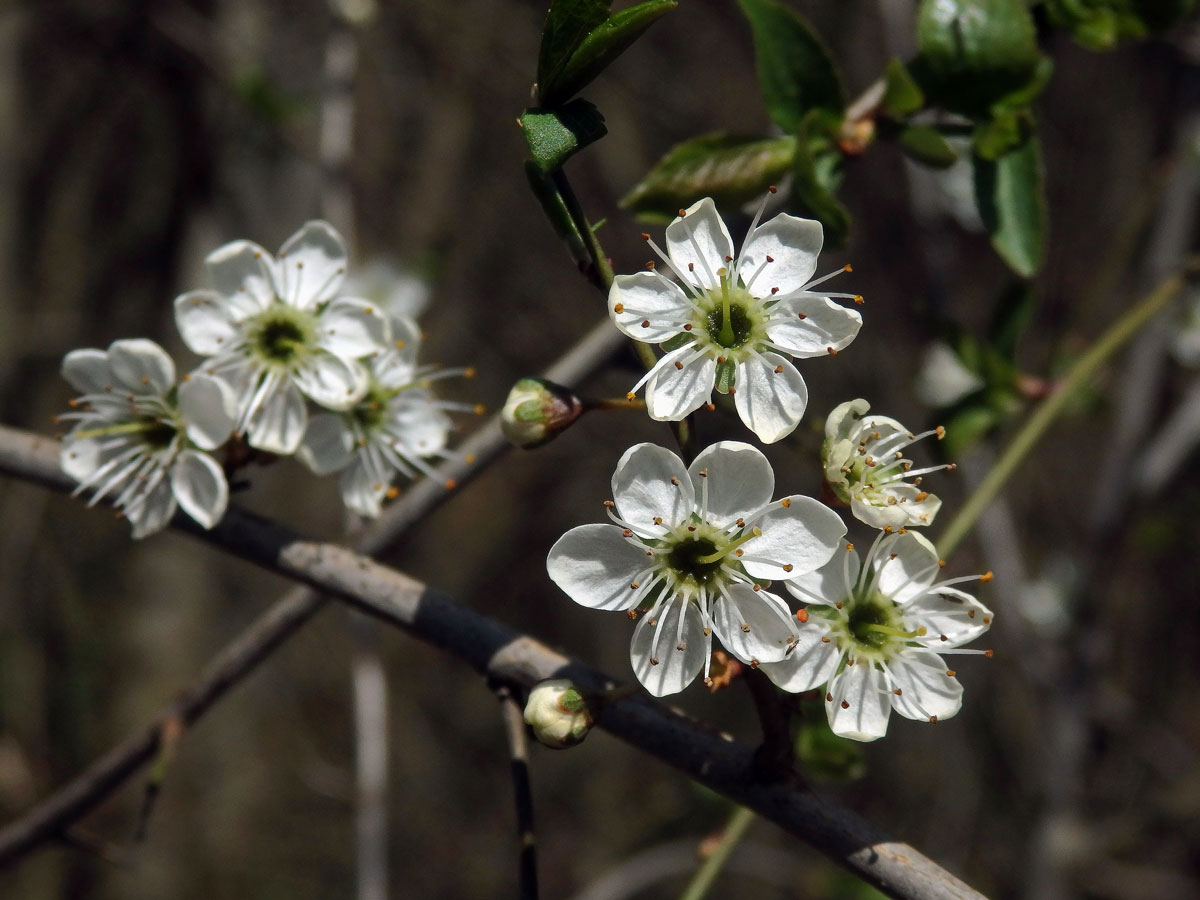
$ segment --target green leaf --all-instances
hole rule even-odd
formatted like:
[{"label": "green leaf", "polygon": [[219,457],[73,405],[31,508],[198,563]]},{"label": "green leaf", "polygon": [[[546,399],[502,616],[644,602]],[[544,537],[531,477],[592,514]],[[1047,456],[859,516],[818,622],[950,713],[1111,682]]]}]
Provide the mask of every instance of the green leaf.
[{"label": "green leaf", "polygon": [[1025,277],[1032,277],[1041,267],[1044,257],[1047,228],[1039,144],[1036,136],[1030,136],[1025,142],[993,161],[975,157],[975,193],[981,216],[997,252],[1015,272]]},{"label": "green leaf", "polygon": [[835,197],[833,191],[841,158],[840,152],[834,149],[821,149],[831,147],[827,132],[829,123],[823,121],[821,110],[812,110],[802,121],[796,137],[796,148],[793,169],[794,178],[793,189],[794,199],[823,224],[825,235],[825,247],[836,248],[844,243],[851,224],[849,213]]},{"label": "green leaf", "polygon": [[1052,23],[1067,29],[1078,43],[1090,49],[1103,51],[1113,49],[1123,40],[1138,40],[1179,23],[1195,10],[1196,0],[1046,0],[1047,16]]},{"label": "green leaf", "polygon": [[577,99],[556,110],[526,109],[519,120],[534,160],[542,171],[547,174],[560,168],[570,156],[607,134],[603,117],[591,103],[581,99]]},{"label": "green leaf", "polygon": [[922,108],[924,104],[924,96],[919,86],[902,62],[894,57],[889,63],[885,73],[885,91],[880,108],[888,115],[897,119],[902,119]]},{"label": "green leaf", "polygon": [[537,68],[537,80],[540,99],[556,93],[556,84],[572,56],[591,32],[608,18],[612,0],[552,0],[543,29]]},{"label": "green leaf", "polygon": [[670,221],[680,208],[685,208],[697,199],[710,195],[721,208],[736,207],[761,195],[792,168],[795,140],[789,137],[763,139],[733,136],[717,133],[694,138],[673,147],[619,203],[629,209],[645,221]]},{"label": "green leaf", "polygon": [[970,115],[986,112],[994,102],[1027,84],[1034,75],[1038,57],[1034,21],[1023,0],[921,0],[917,20],[919,53],[914,65],[914,73],[930,97],[947,108]]},{"label": "green leaf", "polygon": [[961,457],[967,450],[1001,422],[1001,416],[987,401],[984,395],[972,395],[972,398],[943,420],[945,428],[945,439],[938,445],[939,454],[948,459],[956,459]]},{"label": "green leaf", "polygon": [[924,125],[917,125],[904,128],[899,137],[900,146],[907,155],[917,161],[936,168],[947,168],[957,160],[957,154],[941,134],[932,127]]},{"label": "green leaf", "polygon": [[571,56],[557,77],[550,83],[540,88],[540,102],[545,106],[553,106],[568,99],[579,91],[598,75],[626,50],[656,21],[677,6],[677,0],[648,0],[614,14],[590,31]]},{"label": "green leaf", "polygon": [[819,108],[841,113],[845,106],[845,97],[838,72],[824,43],[811,27],[796,11],[773,0],[739,0],[739,4],[750,24],[755,47],[758,78],[765,105],[772,120],[787,132],[794,133],[806,113]]},{"label": "green leaf", "polygon": [[584,238],[576,226],[560,193],[547,176],[533,160],[526,160],[525,165],[526,176],[533,192],[558,237],[565,242],[572,257],[578,263],[586,263],[591,261]]},{"label": "green leaf", "polygon": [[996,306],[988,332],[992,348],[998,357],[1008,363],[1010,367],[1009,378],[1007,383],[1011,383],[1011,365],[1015,360],[1017,345],[1020,336],[1030,321],[1037,306],[1039,295],[1028,282],[1021,282],[1014,285],[1002,295]]},{"label": "green leaf", "polygon": [[992,119],[983,122],[973,131],[972,140],[975,153],[983,159],[994,161],[1024,143],[1033,133],[1033,119],[1027,111],[1016,112],[999,108]]}]

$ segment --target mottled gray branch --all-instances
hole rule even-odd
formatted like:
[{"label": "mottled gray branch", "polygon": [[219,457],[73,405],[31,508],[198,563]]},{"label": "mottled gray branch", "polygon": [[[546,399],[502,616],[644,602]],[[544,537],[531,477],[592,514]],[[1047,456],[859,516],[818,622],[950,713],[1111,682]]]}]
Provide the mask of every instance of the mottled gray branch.
[{"label": "mottled gray branch", "polygon": [[[207,533],[189,522],[177,522],[177,527],[248,561],[336,597],[459,657],[488,678],[526,688],[548,677],[570,677],[586,691],[610,691],[618,685],[606,675],[551,650],[533,638],[458,603],[410,577],[341,546],[305,539],[281,524],[232,508],[219,525]],[[647,697],[633,696],[607,704],[597,717],[598,724],[616,736],[774,822],[893,897],[978,899],[982,896],[907,844],[891,841],[848,810],[797,781],[763,778],[753,748],[736,742]],[[118,747],[28,815],[0,831],[0,865],[55,834],[75,817],[62,811],[85,808],[118,785],[149,757],[157,740],[155,727]],[[0,427],[0,471],[59,488],[67,486],[57,467],[58,443],[32,434]],[[180,705],[184,720],[199,714],[194,703]]]}]

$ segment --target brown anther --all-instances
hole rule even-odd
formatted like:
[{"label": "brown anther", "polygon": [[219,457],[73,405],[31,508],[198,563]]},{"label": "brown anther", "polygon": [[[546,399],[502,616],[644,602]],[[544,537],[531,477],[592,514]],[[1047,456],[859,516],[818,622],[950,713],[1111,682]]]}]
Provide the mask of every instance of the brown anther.
[{"label": "brown anther", "polygon": [[727,361],[725,356],[718,356],[716,360],[717,365],[723,364]]},{"label": "brown anther", "polygon": [[675,361],[674,366],[675,366],[677,370],[683,370],[684,366],[683,365],[680,361]]},{"label": "brown anther", "polygon": [[762,590],[762,586],[756,583],[752,586],[753,591],[757,593],[761,591]]},{"label": "brown anther", "polygon": [[694,272],[694,263],[689,263],[688,266],[688,271],[690,272]]},{"label": "brown anther", "polygon": [[734,523],[740,528],[745,527],[745,522],[743,518],[739,517]]},{"label": "brown anther", "polygon": [[871,457],[867,457],[865,462],[868,467],[874,467],[877,465],[877,461]]},{"label": "brown anther", "polygon": [[902,690],[903,689],[897,688],[892,691],[894,695],[898,696],[902,696]]},{"label": "brown anther", "polygon": [[743,623],[740,627],[743,633],[750,633],[751,629],[750,625],[747,623]]},{"label": "brown anther", "polygon": [[640,588],[640,582],[635,581],[630,583],[630,589],[632,590],[636,590],[639,586]]},{"label": "brown anther", "polygon": [[822,636],[821,638],[821,642],[824,643],[830,643],[830,638],[827,636]]},{"label": "brown anther", "polygon": [[790,564],[784,564],[781,568],[786,572],[790,572],[794,570],[794,565],[789,563]]},{"label": "brown anther", "polygon": [[744,550],[738,547],[735,551],[735,556],[740,558],[740,557],[744,555]]},{"label": "brown anther", "polygon": [[634,609],[627,610],[627,615],[630,620],[636,620],[638,615],[638,610]]},{"label": "brown anther", "polygon": [[730,387],[728,391],[729,396],[734,396],[736,393],[736,388],[732,387]]},{"label": "brown anther", "polygon": [[784,498],[780,500],[780,505],[784,508],[790,508],[792,502],[790,498]]},{"label": "brown anther", "polygon": [[807,314],[802,313],[798,313],[797,315],[799,319],[803,320],[807,318]]},{"label": "brown anther", "polygon": [[976,615],[976,611],[972,609],[967,611],[968,617],[973,619]]},{"label": "brown anther", "polygon": [[853,267],[849,264],[847,264],[843,266],[843,271],[847,273],[849,273],[853,271]]},{"label": "brown anther", "polygon": [[651,239],[651,235],[648,233],[641,233],[641,235],[640,235],[642,239],[648,241]]},{"label": "brown anther", "polygon": [[625,528],[622,532],[623,537],[627,538],[632,537],[634,533],[631,529]]},{"label": "brown anther", "polygon": [[946,465],[946,471],[956,471],[957,467],[957,463],[951,463]]},{"label": "brown anther", "polygon": [[708,472],[707,468],[704,468],[700,470],[698,474],[702,477],[708,478]]},{"label": "brown anther", "polygon": [[683,327],[684,330],[689,332],[693,329],[693,325],[689,323],[685,323]]},{"label": "brown anther", "polygon": [[828,355],[837,355],[837,350],[831,346],[827,348]]},{"label": "brown anther", "polygon": [[458,485],[456,480],[451,478],[446,480],[444,484],[444,488],[449,491],[455,490]]},{"label": "brown anther", "polygon": [[945,428],[940,425],[935,428],[935,434],[938,440],[942,440],[945,435]]},{"label": "brown anther", "polygon": [[987,583],[994,579],[994,574],[990,569],[978,578],[981,583]]},{"label": "brown anther", "polygon": [[986,625],[990,625],[992,620],[992,616],[985,616],[983,619],[983,623]]},{"label": "brown anther", "polygon": [[393,500],[399,496],[400,492],[398,488],[394,486],[390,486],[386,492],[385,497],[390,500]]},{"label": "brown anther", "polygon": [[942,634],[939,636],[941,641],[946,642],[944,641],[948,641],[948,636]]},{"label": "brown anther", "polygon": [[686,529],[690,532],[695,532],[696,530],[696,526],[694,525],[688,525]]},{"label": "brown anther", "polygon": [[653,260],[648,260],[645,264],[645,268],[650,271],[654,271],[656,268],[656,262]]},{"label": "brown anther", "polygon": [[773,194],[777,192],[777,188],[773,185],[769,185],[767,189],[769,193]]},{"label": "brown anther", "polygon": [[618,301],[613,308],[615,313],[620,314],[624,312],[624,305]]},{"label": "brown anther", "polygon": [[925,501],[929,496],[929,492],[925,491],[921,491],[913,497],[913,501],[919,503]]},{"label": "brown anther", "polygon": [[956,675],[956,671],[951,669],[947,669],[945,674],[949,677],[953,677]]},{"label": "brown anther", "polygon": [[774,295],[778,293],[780,289],[779,287],[772,287],[770,291],[771,294]]},{"label": "brown anther", "polygon": [[646,328],[650,327],[650,322],[648,319],[644,319],[641,324],[641,327]]},{"label": "brown anther", "polygon": [[728,255],[727,254],[724,258],[725,263],[729,263],[733,261],[733,257]]},{"label": "brown anther", "polygon": [[809,616],[807,609],[801,607],[795,614],[795,619],[802,624],[807,623]]},{"label": "brown anther", "polygon": [[939,559],[938,561],[938,565],[940,568],[944,568],[947,564],[945,559]]},{"label": "brown anther", "polygon": [[653,656],[650,660],[650,665],[655,666],[659,665],[659,659]]},{"label": "brown anther", "polygon": [[603,504],[605,507],[610,509],[615,508],[615,503],[611,500],[605,500]]},{"label": "brown anther", "polygon": [[765,255],[765,261],[768,263],[774,262],[774,258],[769,255]]},{"label": "brown anther", "polygon": [[673,477],[670,479],[673,486],[678,486],[680,483],[677,477]]},{"label": "brown anther", "polygon": [[838,610],[842,609],[844,605],[844,602],[840,601],[835,604],[835,605]]},{"label": "brown anther", "polygon": [[935,715],[931,715],[928,721],[932,724],[936,724],[939,718]]},{"label": "brown anther", "polygon": [[678,209],[678,217],[682,218],[686,217],[686,210],[682,209]]},{"label": "brown anther", "polygon": [[853,302],[858,305],[861,305],[866,301],[862,295],[857,295],[853,298]]},{"label": "brown anther", "polygon": [[889,559],[893,560],[897,558],[898,557],[898,553],[892,553],[889,555]]},{"label": "brown anther", "polygon": [[985,657],[989,658],[993,658],[993,650],[989,648],[984,650]]},{"label": "brown anther", "polygon": [[663,521],[661,517],[657,516],[656,515],[653,519],[654,524],[661,526]]},{"label": "brown anther", "polygon": [[901,526],[898,530],[897,533],[901,535],[903,535],[909,533],[906,527]]},{"label": "brown anther", "polygon": [[852,543],[847,543],[844,548],[848,551],[853,551],[855,547],[856,546]]},{"label": "brown anther", "polygon": [[849,705],[848,701],[844,700],[843,700],[840,705],[842,709],[848,709]]}]

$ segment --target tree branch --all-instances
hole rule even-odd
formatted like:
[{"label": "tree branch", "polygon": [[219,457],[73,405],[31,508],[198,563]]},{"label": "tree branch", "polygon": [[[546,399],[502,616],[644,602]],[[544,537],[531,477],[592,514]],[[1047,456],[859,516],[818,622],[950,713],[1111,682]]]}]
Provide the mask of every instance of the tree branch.
[{"label": "tree branch", "polygon": [[[488,678],[527,688],[548,677],[569,677],[585,690],[610,691],[617,685],[606,675],[552,651],[538,641],[454,601],[414,579],[340,546],[305,539],[282,525],[235,508],[213,530],[205,532],[189,520],[176,519],[177,527],[262,567],[328,593],[459,657]],[[608,704],[598,715],[597,723],[621,739],[781,826],[892,897],[978,900],[982,896],[907,844],[890,841],[847,809],[806,789],[762,778],[755,767],[755,749],[732,741],[646,696],[634,696]],[[50,837],[116,787],[150,757],[157,740],[157,725],[119,746],[22,819],[0,830],[0,865]],[[58,444],[54,440],[0,426],[0,470],[62,490],[69,486],[58,468]],[[183,721],[193,721],[227,686],[219,684],[215,695],[177,704]],[[233,645],[216,662],[236,656]],[[234,644],[238,647],[254,636],[249,634]],[[213,691],[207,680],[200,687]]]}]

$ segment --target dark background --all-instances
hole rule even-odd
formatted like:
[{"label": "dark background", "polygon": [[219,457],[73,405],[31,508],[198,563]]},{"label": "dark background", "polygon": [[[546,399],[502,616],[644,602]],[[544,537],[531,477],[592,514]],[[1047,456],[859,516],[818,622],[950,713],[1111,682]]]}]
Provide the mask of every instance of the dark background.
[{"label": "dark background", "polygon": [[[327,214],[353,238],[356,261],[385,257],[430,279],[427,360],[477,367],[479,377],[447,393],[498,410],[514,378],[543,368],[604,315],[603,299],[577,274],[528,192],[516,116],[528,104],[544,1],[380,2],[373,20],[352,32],[319,0],[46,2],[0,6],[0,421],[48,433],[71,393],[56,371],[69,349],[147,335],[169,348],[183,373],[194,363],[173,329],[171,298],[203,283],[203,255],[238,236],[275,248],[307,218]],[[1200,894],[1196,858],[1200,781],[1197,677],[1196,480],[1186,465],[1157,496],[1130,496],[1139,455],[1194,374],[1170,362],[1159,326],[1040,445],[950,565],[950,575],[996,570],[978,596],[996,612],[995,659],[960,658],[966,708],[957,718],[928,727],[895,717],[887,738],[866,748],[867,776],[827,790],[994,897],[1188,898]],[[4,898],[354,897],[354,753],[350,669],[355,653],[376,645],[389,683],[391,896],[442,898],[514,896],[516,843],[507,756],[496,699],[468,667],[393,630],[354,628],[345,610],[328,608],[183,738],[143,844],[132,841],[143,782],[135,778],[74,832],[84,847],[47,846],[0,875]],[[146,720],[288,585],[174,532],[134,543],[111,513],[7,479],[0,486],[0,819],[14,818]],[[1197,35],[1185,28],[1163,39],[1098,55],[1049,34],[1056,73],[1039,106],[1052,229],[1049,256],[1018,362],[1032,374],[1048,377],[1120,315],[1193,241],[1189,142],[1195,130]],[[906,166],[894,146],[879,145],[849,167],[843,197],[856,222],[848,248],[822,256],[821,272],[852,261],[838,288],[866,295],[862,336],[838,357],[801,363],[813,401],[796,437],[768,449],[782,490],[817,492],[820,424],[833,405],[859,395],[914,428],[935,421],[911,389],[936,309],[979,331],[1011,277],[982,236],[953,215],[953,190]],[[671,441],[667,428],[632,413],[595,414],[544,450],[512,453],[406,536],[385,559],[470,605],[627,679],[629,622],[573,605],[545,577],[544,553],[566,528],[600,519],[614,462],[636,440]],[[617,200],[674,142],[711,130],[766,133],[748,31],[733,2],[688,0],[584,92],[605,113],[610,135],[567,166],[618,272],[639,269],[647,252]],[[646,851],[660,880],[649,896],[676,895],[699,840],[726,820],[724,803],[599,732],[570,754],[533,748],[543,897],[569,897]],[[913,46],[911,2],[797,2],[827,40],[854,96]],[[821,857],[760,822],[719,888],[726,897],[867,896]],[[239,502],[335,540],[346,524],[335,487],[284,461],[257,471]],[[329,171],[317,150],[330,35],[357,42],[353,151],[346,172]],[[759,732],[741,686],[711,698],[697,684],[677,702],[750,742]],[[943,528],[1003,442],[1003,434],[928,482],[944,499]],[[638,376],[632,355],[586,387],[595,395],[620,396]],[[749,436],[733,417],[702,418],[702,441]]]}]

